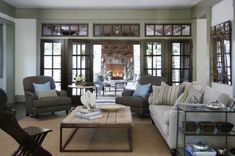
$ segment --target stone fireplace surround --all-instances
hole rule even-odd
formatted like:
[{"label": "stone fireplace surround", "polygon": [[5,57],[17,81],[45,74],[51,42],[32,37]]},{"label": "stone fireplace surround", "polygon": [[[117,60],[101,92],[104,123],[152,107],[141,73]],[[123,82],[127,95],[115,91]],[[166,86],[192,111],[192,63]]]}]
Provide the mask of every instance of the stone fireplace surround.
[{"label": "stone fireplace surround", "polygon": [[112,71],[112,75],[111,79],[115,80],[126,79],[130,79],[133,75],[133,70],[134,66],[133,59],[133,41],[121,41],[114,40],[110,41],[101,41],[98,43],[102,44],[102,67],[103,75],[107,76],[107,71]]}]

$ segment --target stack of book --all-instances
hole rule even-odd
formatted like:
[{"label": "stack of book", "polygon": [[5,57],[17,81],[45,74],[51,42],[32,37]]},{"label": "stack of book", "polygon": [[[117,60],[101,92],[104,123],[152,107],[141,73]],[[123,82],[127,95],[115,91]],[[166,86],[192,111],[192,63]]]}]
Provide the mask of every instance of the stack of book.
[{"label": "stack of book", "polygon": [[195,145],[186,145],[185,149],[185,153],[186,152],[188,156],[216,156],[216,152],[213,148],[209,147],[206,149],[198,149],[193,146]]},{"label": "stack of book", "polygon": [[77,117],[90,120],[90,119],[94,119],[102,117],[102,115],[100,111],[98,110],[94,111],[90,112],[91,111],[83,112],[77,111],[76,114]]}]

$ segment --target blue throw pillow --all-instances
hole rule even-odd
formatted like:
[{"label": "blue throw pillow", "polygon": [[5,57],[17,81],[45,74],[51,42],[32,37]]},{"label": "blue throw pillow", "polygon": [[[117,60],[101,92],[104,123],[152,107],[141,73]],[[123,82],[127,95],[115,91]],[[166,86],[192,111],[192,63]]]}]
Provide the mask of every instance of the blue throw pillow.
[{"label": "blue throw pillow", "polygon": [[141,85],[138,84],[137,88],[136,89],[133,94],[133,96],[136,96],[145,97],[148,92],[149,92],[151,86],[150,82],[149,84]]},{"label": "blue throw pillow", "polygon": [[41,91],[46,91],[51,90],[50,83],[51,82],[47,82],[43,84],[39,84],[33,83],[33,85],[36,95],[38,95],[38,92]]}]

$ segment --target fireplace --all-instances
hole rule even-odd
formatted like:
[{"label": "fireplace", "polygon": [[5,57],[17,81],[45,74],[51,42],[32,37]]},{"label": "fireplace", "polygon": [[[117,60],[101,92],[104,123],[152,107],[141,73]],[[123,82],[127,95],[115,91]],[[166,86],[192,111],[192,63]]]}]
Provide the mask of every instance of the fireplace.
[{"label": "fireplace", "polygon": [[123,79],[124,73],[124,66],[121,64],[107,64],[106,67],[107,71],[110,70],[112,71],[112,75],[111,79],[114,80],[118,80]]}]

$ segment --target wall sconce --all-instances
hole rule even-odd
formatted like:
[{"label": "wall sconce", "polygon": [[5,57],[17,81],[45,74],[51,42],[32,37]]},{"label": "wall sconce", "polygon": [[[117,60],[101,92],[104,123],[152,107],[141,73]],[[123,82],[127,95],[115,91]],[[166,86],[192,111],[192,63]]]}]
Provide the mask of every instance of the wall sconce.
[{"label": "wall sconce", "polygon": [[102,64],[103,63],[105,62],[105,61],[103,57],[101,59]]}]

